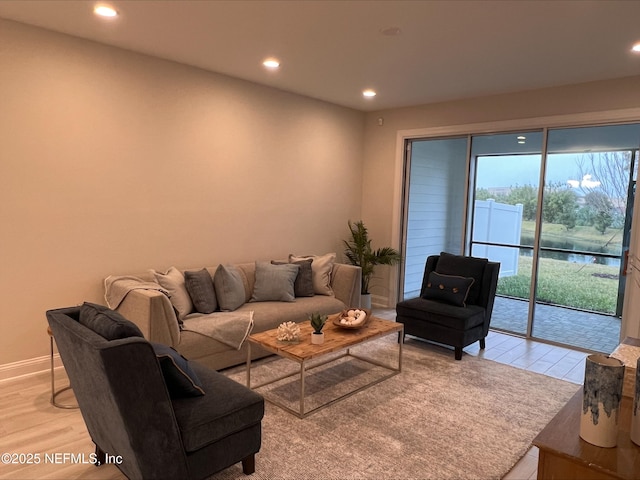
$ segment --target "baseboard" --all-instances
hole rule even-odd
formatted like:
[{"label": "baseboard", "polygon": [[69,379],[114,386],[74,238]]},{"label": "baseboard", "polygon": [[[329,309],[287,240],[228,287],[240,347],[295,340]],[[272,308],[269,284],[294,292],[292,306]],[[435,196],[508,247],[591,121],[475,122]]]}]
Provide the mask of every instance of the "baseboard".
[{"label": "baseboard", "polygon": [[[43,356],[6,364],[0,365],[0,382],[13,379],[24,376],[38,374],[46,371],[50,371],[51,365],[51,359],[50,355]],[[62,368],[62,362],[58,353],[54,353],[54,368]]]}]

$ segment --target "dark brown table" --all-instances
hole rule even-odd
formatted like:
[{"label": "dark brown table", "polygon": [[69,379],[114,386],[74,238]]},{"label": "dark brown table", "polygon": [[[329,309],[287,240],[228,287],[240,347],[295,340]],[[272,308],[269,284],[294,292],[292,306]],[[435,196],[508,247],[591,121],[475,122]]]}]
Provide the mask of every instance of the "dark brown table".
[{"label": "dark brown table", "polygon": [[537,479],[587,480],[604,479],[613,479],[636,480],[640,479],[640,447],[630,440],[630,424],[633,399],[629,397],[623,397],[620,414],[617,446],[613,448],[598,447],[579,438],[580,418],[582,403],[582,388],[580,388],[572,398],[537,436],[532,443],[539,448],[539,454]]}]

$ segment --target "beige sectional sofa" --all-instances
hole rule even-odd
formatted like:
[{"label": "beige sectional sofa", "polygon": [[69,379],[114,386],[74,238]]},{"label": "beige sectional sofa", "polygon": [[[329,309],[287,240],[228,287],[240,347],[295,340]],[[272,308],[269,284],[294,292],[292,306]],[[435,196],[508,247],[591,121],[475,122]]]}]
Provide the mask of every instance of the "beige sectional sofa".
[{"label": "beige sectional sofa", "polygon": [[[203,318],[202,314],[190,313],[183,316],[176,308],[172,302],[166,294],[153,287],[158,281],[158,272],[150,271],[129,276],[148,283],[152,288],[139,288],[130,290],[119,303],[116,309],[126,318],[136,323],[148,340],[165,344],[173,347],[185,357],[217,370],[240,364],[246,361],[247,349],[247,341],[243,343],[240,349],[234,348],[211,337],[181,327],[180,316],[184,326],[189,324],[191,318]],[[312,296],[296,297],[294,301],[252,301],[256,279],[256,262],[235,264],[231,266],[240,277],[244,287],[244,304],[233,310],[234,314],[241,316],[253,312],[252,334],[274,328],[286,321],[302,322],[307,320],[309,314],[316,311],[325,314],[337,313],[346,308],[360,306],[361,268],[345,264],[332,263],[327,281],[329,294],[316,294]],[[265,351],[252,345],[252,358],[259,358],[269,354]],[[218,317],[222,318],[226,313],[214,312],[205,316],[214,323]],[[213,280],[221,266],[206,268]],[[216,291],[221,290],[216,282]],[[198,269],[186,269],[191,272]]]}]

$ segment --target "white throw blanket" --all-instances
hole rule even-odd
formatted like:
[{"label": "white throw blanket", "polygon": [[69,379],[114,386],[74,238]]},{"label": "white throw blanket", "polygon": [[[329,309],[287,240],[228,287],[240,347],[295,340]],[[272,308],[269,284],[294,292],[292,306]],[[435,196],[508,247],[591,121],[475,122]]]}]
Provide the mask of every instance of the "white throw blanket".
[{"label": "white throw blanket", "polygon": [[212,338],[233,348],[239,350],[244,342],[251,332],[253,327],[253,311],[247,312],[217,312],[205,315],[190,316],[184,319],[183,330],[191,331]]},{"label": "white throw blanket", "polygon": [[124,299],[129,292],[136,289],[140,289],[155,290],[159,291],[168,297],[170,297],[169,293],[158,284],[154,282],[147,282],[135,276],[109,276],[104,280],[105,290],[105,300],[109,308],[116,309]]}]

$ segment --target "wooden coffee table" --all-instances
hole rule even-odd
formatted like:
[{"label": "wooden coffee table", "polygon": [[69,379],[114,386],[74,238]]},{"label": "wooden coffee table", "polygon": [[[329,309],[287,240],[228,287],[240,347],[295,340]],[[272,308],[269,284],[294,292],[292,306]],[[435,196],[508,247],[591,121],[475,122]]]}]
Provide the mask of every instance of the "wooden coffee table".
[{"label": "wooden coffee table", "polygon": [[[313,330],[308,321],[300,323],[300,342],[296,344],[283,343],[277,340],[277,328],[249,336],[246,367],[247,377],[247,387],[256,389],[299,374],[298,372],[281,376],[258,385],[251,385],[251,348],[252,344],[258,345],[268,351],[299,363],[300,391],[299,412],[279,402],[276,398],[263,395],[266,400],[301,418],[306,416],[402,372],[402,355],[403,335],[399,335],[397,367],[383,364],[373,359],[362,357],[351,352],[350,348],[366,343],[391,334],[403,333],[404,324],[371,317],[365,326],[356,330],[342,328],[333,324],[333,316],[330,316],[323,330],[325,334],[324,344],[318,345],[311,344],[310,337]],[[346,356],[353,357],[370,364],[378,366],[388,370],[388,374],[369,383],[310,410],[305,411],[305,378],[307,371],[325,364],[336,361]],[[343,355],[333,356],[325,361],[319,360],[334,352],[344,351]],[[319,361],[308,368],[308,363],[314,359]]]}]

